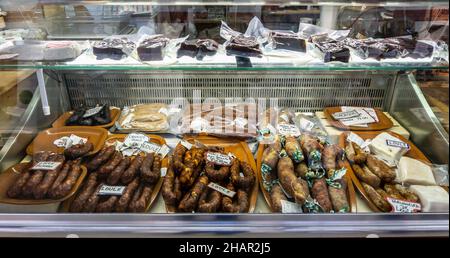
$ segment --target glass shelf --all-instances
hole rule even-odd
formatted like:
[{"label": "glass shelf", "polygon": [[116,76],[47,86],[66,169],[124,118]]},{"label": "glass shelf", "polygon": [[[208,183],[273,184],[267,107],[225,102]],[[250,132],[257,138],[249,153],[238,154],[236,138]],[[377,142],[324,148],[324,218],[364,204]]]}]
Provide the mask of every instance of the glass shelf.
[{"label": "glass shelf", "polygon": [[287,70],[294,71],[349,71],[353,70],[364,71],[390,71],[413,70],[445,70],[449,68],[448,65],[440,64],[412,63],[395,63],[361,64],[342,63],[324,64],[302,64],[302,65],[291,63],[253,63],[252,67],[240,67],[235,63],[207,63],[203,64],[197,63],[193,63],[173,64],[169,65],[134,63],[124,64],[119,61],[116,63],[103,64],[89,63],[80,64],[66,63],[44,63],[40,62],[14,63],[6,63],[0,64],[0,69],[38,69],[61,70],[182,70],[190,71],[201,70],[243,70],[268,71],[272,70],[277,71],[283,71]]},{"label": "glass shelf", "polygon": [[227,6],[256,6],[263,5],[296,6],[308,5],[325,6],[372,6],[395,7],[424,7],[431,6],[435,7],[440,6],[445,7],[449,6],[448,1],[440,0],[425,1],[423,0],[399,0],[389,1],[367,0],[305,0],[299,1],[291,0],[293,1],[279,0],[175,0],[171,1],[165,0],[140,1],[132,0],[108,0],[104,1],[88,0],[75,0],[71,1],[63,0],[40,0],[39,4],[53,4],[76,5],[84,4],[119,5],[162,5],[166,6],[171,5],[181,6],[179,5],[190,6],[202,5]]}]

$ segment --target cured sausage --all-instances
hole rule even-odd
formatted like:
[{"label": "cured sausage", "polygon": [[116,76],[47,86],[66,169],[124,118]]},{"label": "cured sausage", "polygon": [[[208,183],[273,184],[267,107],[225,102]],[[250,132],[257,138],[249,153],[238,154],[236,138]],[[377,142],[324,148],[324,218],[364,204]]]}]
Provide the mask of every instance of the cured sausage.
[{"label": "cured sausage", "polygon": [[103,163],[107,162],[114,153],[115,151],[115,146],[110,146],[102,149],[102,151],[93,158],[87,165],[88,172],[89,171],[93,171],[99,168]]},{"label": "cured sausage", "polygon": [[91,142],[87,142],[83,144],[77,144],[70,147],[64,150],[64,154],[67,158],[72,160],[75,159],[85,156],[87,154],[91,151],[92,151],[94,147],[92,143]]},{"label": "cured sausage", "polygon": [[110,174],[107,179],[107,184],[111,185],[115,185],[119,182],[121,177],[124,172],[129,166],[131,162],[131,158],[130,157],[126,157],[122,159],[118,166],[114,168],[114,169]]},{"label": "cured sausage", "polygon": [[129,184],[136,176],[141,166],[143,161],[143,157],[141,156],[136,156],[131,163],[131,165],[125,171],[122,175],[120,179],[123,184]]},{"label": "cured sausage", "polygon": [[202,195],[200,198],[199,202],[198,209],[199,212],[208,213],[213,213],[217,212],[220,208],[222,200],[222,194],[212,189],[207,189]]},{"label": "cured sausage", "polygon": [[180,211],[189,212],[195,211],[201,194],[207,189],[209,181],[208,177],[204,176],[201,176],[194,185],[192,189],[185,195],[180,203],[178,208]]},{"label": "cured sausage", "polygon": [[116,151],[111,159],[105,164],[100,167],[98,171],[99,175],[109,175],[119,164],[122,160],[123,156],[119,151]]},{"label": "cured sausage", "polygon": [[56,190],[59,186],[64,180],[69,172],[72,165],[73,161],[70,160],[64,164],[62,168],[50,189],[48,194],[50,198],[55,199],[56,199]]},{"label": "cured sausage", "polygon": [[33,163],[29,163],[29,164],[23,167],[22,168],[19,172],[20,174],[18,178],[10,188],[9,188],[7,193],[8,197],[13,198],[18,198],[22,193],[22,189],[28,180],[31,176],[31,172],[29,169],[31,168],[32,164]]},{"label": "cured sausage", "polygon": [[71,213],[72,212],[81,212],[83,209],[83,207],[87,201],[90,196],[92,195],[96,188],[97,182],[97,173],[94,172],[89,175],[87,182],[84,186],[83,188],[73,202],[70,208]]},{"label": "cured sausage", "polygon": [[80,164],[80,160],[74,162],[69,173],[67,177],[62,184],[59,185],[55,190],[55,197],[58,198],[63,198],[63,197],[68,195],[73,188],[76,183],[82,172],[82,170]]},{"label": "cured sausage", "polygon": [[123,194],[118,201],[116,205],[115,211],[118,212],[125,212],[127,209],[132,198],[134,193],[139,186],[139,178],[136,177],[126,188]]},{"label": "cured sausage", "polygon": [[234,159],[238,165],[238,169],[235,169],[231,171],[231,180],[234,185],[238,188],[240,189],[247,190],[251,188],[254,185],[255,181],[255,174],[252,168],[248,163],[244,161],[240,162],[236,159]]},{"label": "cured sausage", "polygon": [[333,209],[328,190],[327,184],[324,178],[319,178],[321,179],[315,179],[311,190],[311,194],[313,198],[317,200],[323,211],[324,212],[328,213],[329,212]]}]

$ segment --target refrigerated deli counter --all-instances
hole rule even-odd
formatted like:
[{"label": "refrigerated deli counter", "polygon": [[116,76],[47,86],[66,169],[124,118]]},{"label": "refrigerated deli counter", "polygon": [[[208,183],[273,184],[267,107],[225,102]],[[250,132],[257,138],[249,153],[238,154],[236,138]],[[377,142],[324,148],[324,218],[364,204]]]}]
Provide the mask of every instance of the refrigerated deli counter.
[{"label": "refrigerated deli counter", "polygon": [[449,224],[448,170],[449,142],[448,131],[423,92],[421,84],[439,84],[440,112],[448,112],[448,1],[251,1],[87,1],[25,0],[19,9],[12,1],[0,1],[5,28],[0,31],[0,100],[0,236],[101,237],[175,236],[184,237],[218,236],[289,237],[425,237],[448,236]]}]

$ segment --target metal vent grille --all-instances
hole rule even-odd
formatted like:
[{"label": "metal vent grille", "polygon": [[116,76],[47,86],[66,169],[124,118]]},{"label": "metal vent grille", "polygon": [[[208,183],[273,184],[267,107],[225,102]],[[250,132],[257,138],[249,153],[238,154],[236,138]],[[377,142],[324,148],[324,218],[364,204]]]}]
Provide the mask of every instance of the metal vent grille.
[{"label": "metal vent grille", "polygon": [[183,97],[191,101],[195,90],[200,90],[202,99],[217,98],[222,101],[226,98],[262,98],[266,99],[277,98],[279,107],[291,107],[302,112],[311,112],[321,110],[325,107],[341,105],[368,106],[385,109],[387,90],[394,80],[394,74],[372,74],[351,72],[319,73],[270,72],[228,71],[218,72],[198,71],[186,72],[182,71],[134,72],[125,71],[103,72],[92,72],[67,72],[64,76],[73,109],[82,105],[94,105],[98,103],[103,103],[118,106],[123,106],[144,103],[160,102],[169,103],[175,98]]}]

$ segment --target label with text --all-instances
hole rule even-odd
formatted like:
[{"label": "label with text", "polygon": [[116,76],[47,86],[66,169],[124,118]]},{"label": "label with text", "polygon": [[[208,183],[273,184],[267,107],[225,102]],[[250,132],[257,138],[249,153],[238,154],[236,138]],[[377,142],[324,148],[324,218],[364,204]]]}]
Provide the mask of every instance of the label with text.
[{"label": "label with text", "polygon": [[99,113],[103,108],[102,106],[97,106],[99,107],[96,107],[89,109],[84,113],[83,118],[86,118],[91,117]]},{"label": "label with text", "polygon": [[296,125],[288,124],[278,124],[277,126],[279,134],[286,136],[292,136],[296,137],[301,135],[301,133],[299,129]]},{"label": "label with text", "polygon": [[59,162],[56,162],[42,161],[44,162],[39,162],[30,169],[33,170],[54,170],[63,163]]},{"label": "label with text", "polygon": [[181,142],[180,140],[180,144],[186,148],[186,149],[190,150],[193,146],[192,144],[187,141],[182,140]]},{"label": "label with text", "polygon": [[215,152],[207,152],[206,157],[207,161],[212,162],[218,165],[226,166],[230,166],[232,161],[231,157],[227,155]]},{"label": "label with text", "polygon": [[302,206],[296,203],[284,200],[281,200],[282,209],[282,213],[292,213],[296,214],[303,213],[303,211]]},{"label": "label with text", "polygon": [[127,146],[141,146],[144,142],[148,142],[149,141],[149,137],[147,135],[140,133],[131,133],[125,138],[124,143]]},{"label": "label with text", "polygon": [[421,204],[414,202],[410,202],[387,197],[386,199],[392,207],[392,212],[397,213],[413,213],[420,212],[422,207],[421,208]]},{"label": "label with text", "polygon": [[310,132],[314,128],[315,124],[307,119],[303,118],[301,118],[300,121],[300,128],[304,131]]},{"label": "label with text", "polygon": [[121,196],[123,193],[126,187],[127,186],[116,186],[102,185],[99,190],[97,194],[97,195],[108,196]]},{"label": "label with text", "polygon": [[236,192],[230,190],[215,183],[209,183],[208,187],[221,193],[231,198],[233,198],[235,196]]},{"label": "label with text", "polygon": [[391,147],[394,147],[404,149],[410,149],[410,148],[409,144],[405,143],[401,141],[390,140],[388,139],[387,138],[386,143],[387,145]]},{"label": "label with text", "polygon": [[142,152],[151,153],[149,152],[159,153],[161,146],[155,143],[149,142],[145,142],[140,146],[140,150],[144,151]]},{"label": "label with text", "polygon": [[355,110],[350,110],[352,111],[341,112],[337,112],[332,114],[332,116],[335,120],[339,120],[352,118],[360,116],[360,113]]}]

